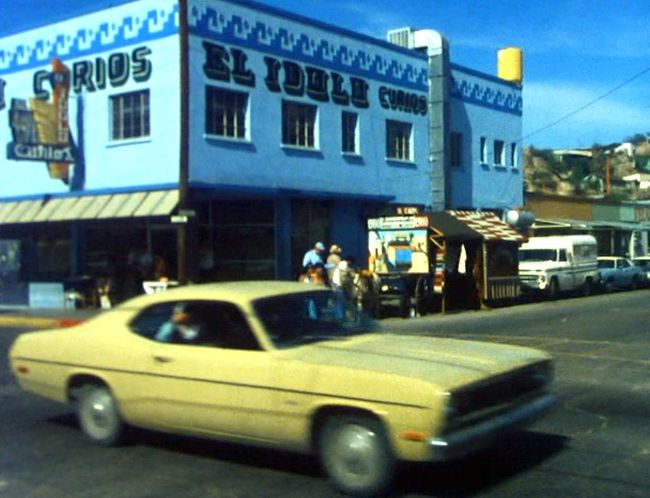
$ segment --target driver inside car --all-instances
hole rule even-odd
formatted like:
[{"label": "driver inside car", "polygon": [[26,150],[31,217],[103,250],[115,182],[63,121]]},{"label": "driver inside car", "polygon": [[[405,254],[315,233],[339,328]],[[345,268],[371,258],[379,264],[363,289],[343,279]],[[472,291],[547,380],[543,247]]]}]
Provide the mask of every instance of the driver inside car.
[{"label": "driver inside car", "polygon": [[171,317],[160,327],[155,336],[155,340],[161,342],[181,344],[197,344],[202,340],[201,325],[187,305],[188,304],[180,303],[174,307]]}]

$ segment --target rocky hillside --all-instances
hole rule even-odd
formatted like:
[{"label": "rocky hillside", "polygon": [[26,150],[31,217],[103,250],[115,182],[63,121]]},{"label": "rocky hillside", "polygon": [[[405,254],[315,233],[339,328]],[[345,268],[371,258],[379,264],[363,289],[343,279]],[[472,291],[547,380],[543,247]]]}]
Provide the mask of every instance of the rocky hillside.
[{"label": "rocky hillside", "polygon": [[650,171],[644,171],[638,168],[646,165],[645,157],[650,157],[650,143],[646,142],[635,146],[634,151],[637,161],[623,148],[614,146],[558,151],[529,147],[524,150],[524,179],[527,191],[551,193],[561,195],[607,196],[617,200],[650,198],[650,191],[639,190],[635,185],[624,181],[623,177],[637,173],[648,175]]}]

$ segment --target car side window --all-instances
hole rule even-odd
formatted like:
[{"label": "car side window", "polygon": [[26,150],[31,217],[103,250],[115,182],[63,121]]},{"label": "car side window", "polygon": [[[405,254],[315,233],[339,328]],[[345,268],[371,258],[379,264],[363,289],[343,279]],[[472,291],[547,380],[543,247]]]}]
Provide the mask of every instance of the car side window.
[{"label": "car side window", "polygon": [[210,345],[223,348],[246,350],[260,350],[261,348],[257,340],[240,310],[233,303],[219,302],[206,302],[203,310],[205,321],[207,325],[206,335]]},{"label": "car side window", "polygon": [[187,345],[212,346],[223,348],[247,350],[260,350],[261,348],[246,320],[238,308],[232,303],[213,301],[175,301],[156,304],[145,309],[131,321],[130,325],[131,330],[140,336],[160,342]]},{"label": "car side window", "polygon": [[149,339],[154,339],[157,333],[160,329],[169,319],[173,312],[174,307],[177,303],[173,302],[157,303],[144,309],[130,322],[129,327],[136,334]]},{"label": "car side window", "polygon": [[618,266],[621,268],[627,268],[629,266],[629,262],[628,264],[627,260],[619,260],[618,262]]}]

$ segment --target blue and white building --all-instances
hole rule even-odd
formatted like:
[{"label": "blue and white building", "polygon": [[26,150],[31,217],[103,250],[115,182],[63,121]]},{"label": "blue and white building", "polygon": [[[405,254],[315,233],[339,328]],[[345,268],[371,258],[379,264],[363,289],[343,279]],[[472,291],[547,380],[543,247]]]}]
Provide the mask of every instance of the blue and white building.
[{"label": "blue and white building", "polygon": [[434,31],[396,30],[386,42],[246,0],[138,0],[53,23],[3,38],[0,44],[0,268],[6,288],[20,289],[30,283],[115,275],[119,299],[136,292],[139,280],[153,278],[154,259],[164,259],[169,278],[200,280],[255,278],[292,278],[304,252],[318,240],[339,244],[363,266],[367,255],[365,219],[401,206],[502,210],[522,206],[521,117],[521,85],[451,63],[447,41]]}]

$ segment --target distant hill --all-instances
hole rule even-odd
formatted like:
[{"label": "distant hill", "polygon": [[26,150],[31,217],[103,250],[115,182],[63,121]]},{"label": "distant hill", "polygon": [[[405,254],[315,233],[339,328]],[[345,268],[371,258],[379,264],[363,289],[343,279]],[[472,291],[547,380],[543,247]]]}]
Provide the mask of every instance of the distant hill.
[{"label": "distant hill", "polygon": [[[608,146],[595,146],[591,149],[556,150],[529,148],[524,149],[524,179],[527,192],[540,192],[571,196],[576,195],[595,197],[607,197],[619,200],[650,199],[650,188],[639,188],[650,184],[650,160],[650,142],[635,144],[616,144]],[[637,181],[623,179],[634,174]]]}]

